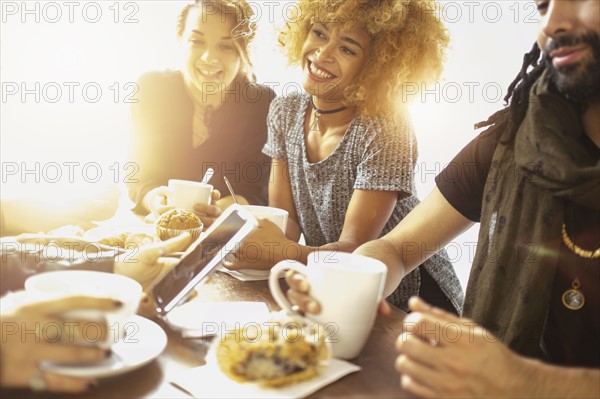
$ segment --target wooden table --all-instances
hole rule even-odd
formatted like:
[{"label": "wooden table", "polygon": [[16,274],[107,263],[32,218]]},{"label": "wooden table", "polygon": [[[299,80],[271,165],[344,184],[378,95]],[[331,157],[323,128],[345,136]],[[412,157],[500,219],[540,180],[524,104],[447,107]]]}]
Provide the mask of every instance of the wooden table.
[{"label": "wooden table", "polygon": [[[76,395],[85,398],[189,398],[190,396],[169,383],[169,376],[181,371],[204,364],[204,359],[208,346],[207,341],[185,339],[160,321],[156,321],[167,331],[169,342],[166,349],[156,360],[141,368],[122,375],[101,380],[99,386],[84,395]],[[409,397],[399,386],[399,377],[394,368],[395,353],[394,342],[401,328],[401,323],[405,313],[394,307],[390,316],[378,316],[373,331],[362,353],[352,362],[362,367],[361,371],[349,375],[311,395],[311,398],[382,398]],[[242,282],[224,273],[215,273],[206,284],[199,288],[200,295],[193,300],[210,301],[252,301],[265,302],[270,310],[279,310],[269,291],[267,281]],[[63,395],[35,394],[26,390],[5,390],[0,393],[0,397],[66,397]]]}]

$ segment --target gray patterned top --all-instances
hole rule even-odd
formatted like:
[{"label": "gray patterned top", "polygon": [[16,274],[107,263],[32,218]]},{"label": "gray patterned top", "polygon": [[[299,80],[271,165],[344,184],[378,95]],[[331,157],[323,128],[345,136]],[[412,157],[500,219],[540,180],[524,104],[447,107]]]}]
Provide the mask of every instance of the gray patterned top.
[{"label": "gray patterned top", "polygon": [[[313,164],[307,160],[304,136],[304,118],[310,98],[306,93],[295,93],[288,96],[275,98],[270,107],[268,119],[268,139],[262,152],[273,158],[287,161],[293,198],[300,226],[308,246],[318,246],[337,241],[341,234],[349,202],[355,189],[394,191],[399,191],[397,204],[381,235],[392,230],[418,203],[415,193],[413,170],[417,155],[416,139],[408,116],[403,123],[393,125],[383,118],[358,116],[353,119],[338,146],[327,158]],[[456,274],[444,251],[422,264],[459,312],[462,308],[463,294]],[[401,284],[388,300],[406,310],[408,297],[419,294],[420,281],[419,268],[404,278]]]}]

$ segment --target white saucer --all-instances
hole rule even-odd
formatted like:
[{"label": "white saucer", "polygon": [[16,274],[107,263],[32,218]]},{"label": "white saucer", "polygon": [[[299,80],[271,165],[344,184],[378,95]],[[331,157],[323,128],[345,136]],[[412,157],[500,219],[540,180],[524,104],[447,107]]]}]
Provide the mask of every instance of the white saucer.
[{"label": "white saucer", "polygon": [[118,375],[125,373],[140,367],[148,363],[160,355],[166,346],[167,342],[167,336],[161,327],[152,321],[137,315],[125,324],[126,333],[126,337],[118,343],[112,346],[112,356],[103,362],[86,365],[69,366],[53,364],[46,364],[45,367],[55,373],[68,376],[77,377],[87,377],[100,378]]},{"label": "white saucer", "polygon": [[245,275],[255,277],[261,277],[267,279],[268,279],[270,272],[270,270],[266,270],[246,269],[241,269],[236,272],[238,272]]},{"label": "white saucer", "polygon": [[228,274],[232,276],[241,281],[261,281],[269,279],[270,270],[256,270],[252,269],[230,270],[222,266],[218,266],[217,270]]}]

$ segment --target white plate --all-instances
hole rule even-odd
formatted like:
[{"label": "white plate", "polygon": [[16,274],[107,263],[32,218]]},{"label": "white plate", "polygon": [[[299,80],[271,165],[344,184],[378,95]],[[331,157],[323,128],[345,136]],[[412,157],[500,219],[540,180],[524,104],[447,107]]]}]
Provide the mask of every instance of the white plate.
[{"label": "white plate", "polygon": [[137,315],[125,324],[126,330],[126,337],[118,343],[112,346],[112,356],[108,359],[102,362],[89,365],[68,366],[52,364],[46,364],[45,367],[55,373],[75,377],[85,377],[100,378],[118,375],[125,373],[140,367],[148,363],[160,355],[166,346],[167,342],[167,338],[166,334],[161,327],[152,321]]},{"label": "white plate", "polygon": [[245,326],[251,324],[261,323],[268,320],[270,314],[267,305],[263,302],[202,302],[197,300],[193,300],[176,307],[168,313],[167,320],[171,326],[176,329],[181,330],[183,335],[187,337],[199,337],[223,334]]},{"label": "white plate", "polygon": [[229,270],[222,266],[218,266],[217,270],[228,274],[241,281],[259,281],[268,280],[270,272],[270,270],[265,270],[243,269],[238,271],[236,270]]}]

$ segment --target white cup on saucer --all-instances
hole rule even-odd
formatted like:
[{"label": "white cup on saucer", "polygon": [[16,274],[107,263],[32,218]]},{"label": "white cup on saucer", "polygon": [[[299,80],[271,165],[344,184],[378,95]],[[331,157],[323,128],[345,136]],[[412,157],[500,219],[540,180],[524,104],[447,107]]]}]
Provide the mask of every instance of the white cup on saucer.
[{"label": "white cup on saucer", "polygon": [[331,344],[334,358],[351,359],[358,356],[369,336],[376,318],[378,305],[382,299],[387,271],[386,266],[378,260],[359,255],[334,251],[317,251],[309,254],[307,265],[290,260],[280,262],[271,269],[269,280],[270,290],[277,304],[290,313],[295,313],[290,303],[282,291],[278,280],[288,270],[293,270],[306,276],[310,285],[310,295],[320,302],[321,312],[315,315],[308,313],[305,317],[322,324],[329,333],[328,339]]},{"label": "white cup on saucer", "polygon": [[122,340],[128,329],[136,327],[127,325],[137,312],[142,293],[142,286],[134,280],[125,276],[110,273],[82,270],[68,270],[66,271],[55,271],[42,273],[31,276],[25,282],[25,291],[49,297],[58,297],[80,295],[105,298],[106,297],[122,302],[123,306],[113,311],[87,310],[68,311],[69,318],[101,322],[106,321],[110,332],[103,341],[97,334],[97,329],[87,328],[83,330],[83,340],[88,343],[98,345],[102,347],[110,347]]},{"label": "white cup on saucer", "polygon": [[285,234],[287,226],[288,216],[288,212],[282,209],[274,207],[254,205],[247,205],[242,206],[247,210],[257,219],[265,219],[269,220],[278,226],[282,231]]}]

